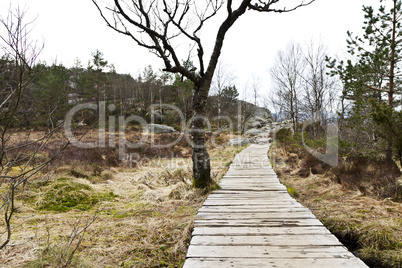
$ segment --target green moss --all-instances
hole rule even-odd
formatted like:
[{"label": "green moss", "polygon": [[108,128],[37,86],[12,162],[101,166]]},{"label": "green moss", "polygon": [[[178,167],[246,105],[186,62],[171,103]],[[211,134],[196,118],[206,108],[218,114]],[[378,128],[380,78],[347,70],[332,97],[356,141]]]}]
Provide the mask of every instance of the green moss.
[{"label": "green moss", "polygon": [[60,212],[66,212],[75,209],[86,211],[88,210],[100,202],[105,201],[113,201],[116,196],[113,192],[105,193],[95,192],[89,184],[81,183],[69,178],[60,178],[43,189],[43,191],[36,202],[36,206],[41,210],[44,210]]},{"label": "green moss", "polygon": [[290,195],[294,198],[298,198],[300,196],[298,192],[294,187],[290,185],[286,185],[287,190]]},{"label": "green moss", "polygon": [[219,184],[217,183],[215,183],[211,185],[210,188],[211,191],[220,190],[221,188]]}]

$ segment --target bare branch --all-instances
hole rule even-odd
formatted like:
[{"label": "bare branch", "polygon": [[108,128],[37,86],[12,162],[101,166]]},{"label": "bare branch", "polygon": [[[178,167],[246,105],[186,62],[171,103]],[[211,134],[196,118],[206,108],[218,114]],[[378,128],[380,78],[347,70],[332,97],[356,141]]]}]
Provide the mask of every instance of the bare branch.
[{"label": "bare branch", "polygon": [[279,2],[279,0],[273,0],[263,1],[259,0],[258,3],[251,4],[248,6],[250,10],[252,10],[260,12],[267,12],[282,13],[291,12],[301,7],[307,6],[314,2],[316,0],[311,0],[306,2],[305,0],[302,0],[300,4],[288,9],[285,6],[281,9],[271,8],[271,6]]},{"label": "bare branch", "polygon": [[369,85],[367,85],[365,84],[364,86],[370,89],[381,92],[388,93],[389,93],[389,90],[387,90],[379,88]]}]

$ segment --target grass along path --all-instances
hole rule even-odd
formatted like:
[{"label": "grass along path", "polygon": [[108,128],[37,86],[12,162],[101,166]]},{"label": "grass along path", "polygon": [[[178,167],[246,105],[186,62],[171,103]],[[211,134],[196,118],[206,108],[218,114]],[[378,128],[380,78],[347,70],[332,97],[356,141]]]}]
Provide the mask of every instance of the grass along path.
[{"label": "grass along path", "polygon": [[306,177],[299,176],[300,166],[294,163],[300,163],[295,154],[288,154],[282,149],[272,146],[269,154],[271,160],[274,164],[274,169],[282,183],[288,186],[288,190],[297,200],[310,209],[321,222],[344,243],[352,246],[356,254],[371,267],[393,267],[398,268],[402,267],[402,204],[388,198],[382,200],[364,195],[357,189],[351,189],[330,179],[330,173],[318,174],[310,174]]}]

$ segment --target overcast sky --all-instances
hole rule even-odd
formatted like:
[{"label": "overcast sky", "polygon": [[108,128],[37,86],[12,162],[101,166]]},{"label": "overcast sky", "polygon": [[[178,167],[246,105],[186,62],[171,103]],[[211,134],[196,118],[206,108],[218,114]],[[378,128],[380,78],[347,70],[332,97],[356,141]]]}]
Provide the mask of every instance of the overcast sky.
[{"label": "overcast sky", "polygon": [[[269,71],[273,64],[277,51],[284,48],[291,40],[302,44],[312,39],[322,41],[328,48],[329,54],[342,56],[346,50],[346,31],[361,32],[363,21],[362,5],[378,5],[379,0],[316,0],[313,4],[290,13],[282,14],[248,12],[230,29],[224,44],[221,62],[229,66],[237,78],[236,83],[241,92],[255,79],[259,81],[261,98],[268,94],[271,86]],[[40,58],[50,64],[56,61],[68,67],[72,66],[76,58],[80,59],[85,68],[92,52],[98,49],[104,53],[105,59],[114,64],[119,73],[129,73],[136,77],[149,63],[156,70],[163,67],[161,61],[145,49],[139,47],[130,39],[107,28],[91,0],[13,0],[11,5],[15,6],[19,2],[27,6],[30,16],[38,16],[34,33],[37,38],[44,41],[45,47]],[[4,17],[9,5],[9,0],[1,0],[0,15]],[[215,37],[217,29],[208,33],[211,37]],[[298,2],[298,0],[289,0],[288,2]]]}]

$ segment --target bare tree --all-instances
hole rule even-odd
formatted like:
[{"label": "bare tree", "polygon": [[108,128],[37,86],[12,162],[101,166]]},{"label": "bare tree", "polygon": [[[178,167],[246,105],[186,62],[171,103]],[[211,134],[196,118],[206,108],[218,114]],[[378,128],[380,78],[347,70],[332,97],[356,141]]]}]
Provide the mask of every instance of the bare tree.
[{"label": "bare tree", "polygon": [[301,85],[302,79],[301,75],[305,65],[300,46],[294,43],[290,43],[285,51],[279,51],[277,55],[274,67],[270,71],[275,87],[275,92],[272,100],[275,106],[279,106],[281,112],[284,112],[286,117],[292,120],[294,131],[297,131],[297,127],[299,119],[300,109],[300,103]]},{"label": "bare tree", "polygon": [[311,41],[304,52],[304,56],[306,67],[302,76],[304,83],[304,101],[303,106],[304,110],[310,117],[315,122],[325,123],[328,111],[330,111],[329,106],[333,97],[332,95],[335,88],[335,80],[328,75],[329,71],[327,65],[326,57],[327,53],[325,46],[321,43],[315,44]]},{"label": "bare tree", "polygon": [[[235,78],[235,76],[232,71],[231,71],[227,65],[220,63],[219,63],[215,72],[212,83],[212,93],[215,97],[214,100],[216,101],[211,104],[217,109],[218,118],[222,115],[222,109],[224,105],[224,93],[225,87],[231,86]],[[220,128],[220,120],[218,120],[218,128]]]},{"label": "bare tree", "polygon": [[21,106],[31,85],[32,77],[32,70],[36,60],[42,47],[28,38],[32,27],[32,22],[25,22],[26,12],[18,8],[14,10],[10,7],[7,18],[0,18],[0,24],[5,32],[5,34],[0,36],[1,44],[4,51],[3,62],[1,70],[3,72],[2,77],[7,78],[0,83],[0,161],[0,185],[2,202],[0,206],[0,209],[4,216],[1,222],[4,229],[0,231],[0,250],[10,243],[12,230],[11,221],[17,209],[15,201],[18,188],[25,184],[27,180],[40,172],[48,163],[54,159],[57,155],[67,144],[60,149],[55,155],[51,156],[45,160],[39,157],[40,153],[44,150],[45,146],[55,132],[58,126],[54,126],[50,129],[41,137],[32,139],[29,137],[24,140],[19,134],[16,124],[23,113],[33,113],[28,106]]},{"label": "bare tree", "polygon": [[255,106],[257,106],[257,100],[259,96],[260,82],[259,78],[258,78],[254,76],[253,76],[252,80],[251,89],[253,93],[254,103]]},{"label": "bare tree", "polygon": [[[206,187],[211,183],[210,174],[210,160],[206,145],[205,130],[206,105],[212,80],[222,49],[227,32],[242,15],[249,11],[282,13],[289,12],[312,3],[315,0],[298,0],[298,4],[286,9],[286,0],[271,0],[261,1],[243,0],[234,4],[232,0],[228,0],[225,5],[223,0],[209,0],[205,1],[185,0],[126,1],[122,0],[115,0],[108,6],[104,8],[99,5],[97,0],[92,0],[109,27],[120,33],[128,36],[134,40],[138,45],[146,48],[161,58],[165,66],[165,72],[179,73],[194,82],[193,99],[192,141],[193,155],[193,168],[194,186],[200,188]],[[200,34],[206,23],[222,9],[226,9],[226,16],[218,28],[211,55],[207,62],[204,58],[204,44],[200,38]],[[198,61],[196,65],[198,71],[184,67],[180,55],[190,55],[180,50],[180,45],[190,43],[190,48],[196,48]]]}]

